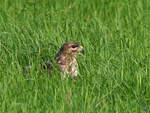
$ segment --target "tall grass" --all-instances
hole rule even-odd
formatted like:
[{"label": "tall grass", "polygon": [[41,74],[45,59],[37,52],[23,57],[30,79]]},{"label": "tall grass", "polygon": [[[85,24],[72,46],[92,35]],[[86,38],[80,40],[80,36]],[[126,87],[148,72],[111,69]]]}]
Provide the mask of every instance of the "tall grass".
[{"label": "tall grass", "polygon": [[[1,0],[0,3],[0,112],[3,113],[146,113],[150,112],[150,32],[150,1],[146,0],[65,0]],[[41,73],[39,63],[45,61],[53,59],[62,44],[67,41],[76,41],[82,44],[86,51],[84,56],[79,55],[78,59],[79,65],[79,76],[75,82],[71,77],[64,80],[60,80],[59,73],[55,72],[54,77],[49,77],[48,73]],[[33,65],[31,71],[24,78],[22,75],[22,67],[27,65]]]}]

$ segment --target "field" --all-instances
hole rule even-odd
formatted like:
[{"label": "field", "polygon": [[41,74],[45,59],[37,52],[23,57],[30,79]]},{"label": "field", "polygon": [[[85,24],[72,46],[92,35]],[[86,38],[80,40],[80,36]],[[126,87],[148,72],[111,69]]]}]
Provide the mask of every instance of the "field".
[{"label": "field", "polygon": [[[150,0],[0,0],[0,113],[149,113],[150,111]],[[61,79],[56,69],[54,76],[50,77],[48,73],[44,73],[40,71],[40,62],[53,59],[63,43],[68,41],[78,41],[85,49],[85,55],[78,55],[79,69],[80,73],[76,81],[71,78]],[[31,65],[33,68],[25,76],[22,76],[22,67],[27,65]]]}]

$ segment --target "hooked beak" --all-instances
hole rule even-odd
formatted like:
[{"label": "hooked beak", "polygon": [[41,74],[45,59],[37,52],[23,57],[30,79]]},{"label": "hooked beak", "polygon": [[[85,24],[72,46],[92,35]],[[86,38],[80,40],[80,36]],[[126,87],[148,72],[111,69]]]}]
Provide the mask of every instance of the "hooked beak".
[{"label": "hooked beak", "polygon": [[81,45],[80,48],[80,52],[84,54],[85,50]]}]

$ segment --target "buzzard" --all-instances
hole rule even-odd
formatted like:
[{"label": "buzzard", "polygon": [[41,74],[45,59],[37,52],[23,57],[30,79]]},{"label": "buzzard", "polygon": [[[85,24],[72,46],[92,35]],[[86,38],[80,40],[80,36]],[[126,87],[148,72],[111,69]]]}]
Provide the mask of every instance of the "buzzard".
[{"label": "buzzard", "polygon": [[[59,68],[61,72],[60,73],[62,74],[59,74],[63,77],[69,76],[76,77],[78,74],[78,63],[76,59],[77,59],[77,55],[80,53],[84,53],[84,49],[79,43],[75,42],[67,42],[63,44],[59,51],[56,55],[56,57],[54,58],[56,65],[58,65]],[[51,75],[54,67],[55,69],[53,62],[49,61],[46,62],[42,63],[41,62],[41,67],[46,71],[48,70],[50,73]]]}]

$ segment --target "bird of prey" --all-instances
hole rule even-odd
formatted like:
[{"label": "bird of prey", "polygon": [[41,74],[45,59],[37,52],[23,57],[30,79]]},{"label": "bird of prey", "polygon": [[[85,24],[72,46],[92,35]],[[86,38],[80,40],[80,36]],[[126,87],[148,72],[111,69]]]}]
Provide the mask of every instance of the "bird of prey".
[{"label": "bird of prey", "polygon": [[[64,77],[68,76],[77,77],[78,73],[78,64],[77,60],[76,60],[79,53],[84,53],[84,49],[79,43],[75,42],[67,42],[63,44],[58,53],[57,53],[55,58],[54,58],[56,65],[58,65],[59,68],[61,72],[60,73],[61,76]],[[49,61],[46,62],[42,63],[41,62],[41,66],[44,70],[48,70],[50,73],[51,75],[54,67],[55,69],[53,62]]]}]

